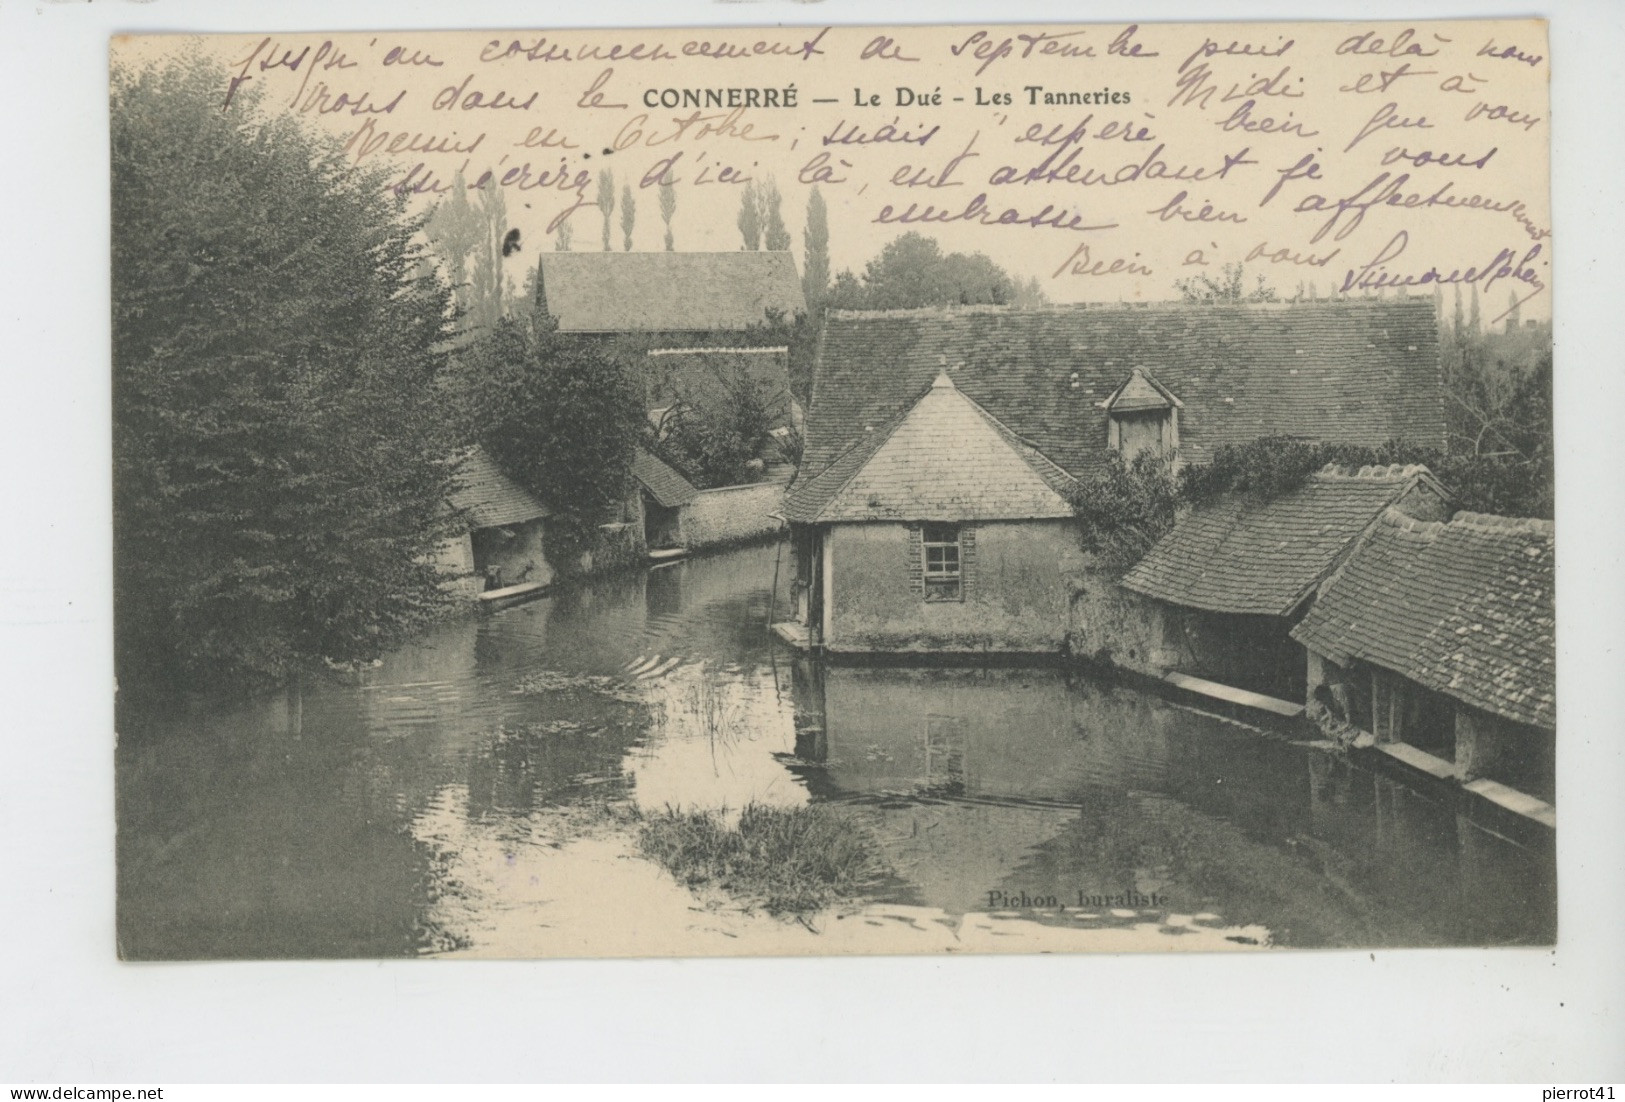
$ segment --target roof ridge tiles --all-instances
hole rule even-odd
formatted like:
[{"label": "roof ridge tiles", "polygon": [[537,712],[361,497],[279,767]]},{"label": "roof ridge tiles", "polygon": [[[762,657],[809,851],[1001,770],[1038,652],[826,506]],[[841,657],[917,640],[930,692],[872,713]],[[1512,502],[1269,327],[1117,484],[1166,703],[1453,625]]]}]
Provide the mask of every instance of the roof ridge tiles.
[{"label": "roof ridge tiles", "polygon": [[1520,532],[1547,537],[1555,536],[1555,523],[1551,519],[1514,517],[1492,514],[1463,511],[1455,514],[1450,523],[1455,526],[1490,531]]},{"label": "roof ridge tiles", "polygon": [[591,258],[594,263],[602,263],[602,258],[611,257],[618,259],[628,257],[684,257],[707,256],[737,256],[749,252],[768,255],[792,255],[792,250],[772,250],[768,249],[750,250],[645,250],[600,251],[596,250],[559,251],[543,254],[550,259],[563,259],[567,262],[578,259]]},{"label": "roof ridge tiles", "polygon": [[1408,298],[1382,299],[1348,298],[1277,302],[1188,303],[1172,300],[1133,302],[1085,302],[1029,304],[931,304],[922,306],[869,309],[842,307],[829,308],[826,316],[838,318],[869,317],[921,317],[990,314],[1016,315],[1070,313],[1167,312],[1199,316],[1204,311],[1225,310],[1265,313],[1311,313],[1353,309],[1434,309],[1431,299],[1413,295]]},{"label": "roof ridge tiles", "polygon": [[1379,518],[1386,524],[1431,540],[1446,529],[1448,522],[1423,520],[1412,516],[1397,506],[1390,504],[1383,511]]},{"label": "roof ridge tiles", "polygon": [[1357,468],[1333,463],[1329,463],[1314,474],[1316,478],[1335,479],[1363,479],[1377,481],[1400,481],[1424,475],[1431,476],[1431,470],[1424,464],[1363,465]]}]

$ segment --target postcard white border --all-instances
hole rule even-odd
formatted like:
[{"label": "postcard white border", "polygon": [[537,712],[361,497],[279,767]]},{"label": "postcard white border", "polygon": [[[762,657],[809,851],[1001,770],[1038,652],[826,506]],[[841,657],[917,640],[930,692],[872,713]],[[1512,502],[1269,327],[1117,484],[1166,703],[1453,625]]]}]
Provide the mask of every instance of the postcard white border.
[{"label": "postcard white border", "polygon": [[[92,1082],[679,1079],[1186,1080],[1624,1079],[1625,877],[1625,676],[1621,675],[1622,356],[1619,203],[1625,195],[1618,88],[1625,37],[1616,3],[1429,3],[1432,18],[1551,17],[1560,560],[1560,949],[1526,950],[1283,953],[1244,958],[1170,956],[998,958],[121,965],[114,961],[108,504],[106,38],[115,31],[335,30],[403,26],[720,25],[905,22],[1210,21],[1214,7],[1189,0],[877,4],[863,0],[543,4],[496,0],[454,8],[416,0],[251,2],[23,3],[0,7],[0,107],[6,250],[0,263],[7,535],[0,567],[0,729],[0,991],[0,1081]],[[1320,18],[1415,19],[1419,8],[1406,0],[1343,0],[1311,9]],[[1229,18],[1288,20],[1311,12],[1301,1],[1250,0],[1225,7]]]}]

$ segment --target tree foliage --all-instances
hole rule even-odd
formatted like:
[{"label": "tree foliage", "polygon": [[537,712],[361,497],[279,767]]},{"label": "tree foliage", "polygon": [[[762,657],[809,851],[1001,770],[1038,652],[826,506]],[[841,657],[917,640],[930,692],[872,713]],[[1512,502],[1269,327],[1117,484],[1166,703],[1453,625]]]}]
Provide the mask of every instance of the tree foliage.
[{"label": "tree foliage", "polygon": [[1528,464],[1502,456],[1448,455],[1435,449],[1393,440],[1379,447],[1316,443],[1288,436],[1274,436],[1217,448],[1209,463],[1176,468],[1147,451],[1128,464],[1113,452],[1102,470],[1079,480],[1070,499],[1081,522],[1084,548],[1099,554],[1109,567],[1126,571],[1172,528],[1179,510],[1211,504],[1231,495],[1246,495],[1265,502],[1300,489],[1310,477],[1331,463],[1347,469],[1398,464],[1425,464],[1446,488],[1456,509],[1522,517],[1552,517],[1550,488]]},{"label": "tree foliage", "polygon": [[634,193],[629,185],[624,185],[621,202],[621,223],[624,239],[624,251],[631,252],[633,242],[632,237],[635,224],[636,206]]},{"label": "tree foliage", "polygon": [[791,236],[784,222],[782,212],[782,197],[773,178],[769,176],[758,188],[757,195],[760,212],[759,220],[763,228],[763,244],[765,249],[771,251],[788,251],[791,244]]},{"label": "tree foliage", "polygon": [[504,314],[503,243],[507,230],[504,190],[494,185],[470,193],[460,173],[454,179],[452,193],[436,205],[425,226],[425,235],[445,266],[465,333],[474,334],[489,331]]},{"label": "tree foliage", "polygon": [[616,194],[613,170],[606,168],[599,172],[597,179],[596,203],[600,210],[603,219],[602,236],[603,251],[612,251],[612,224],[613,214],[616,204]]},{"label": "tree foliage", "polygon": [[1079,520],[1084,549],[1098,555],[1109,569],[1126,570],[1141,558],[1172,528],[1181,505],[1180,485],[1169,462],[1150,452],[1143,452],[1130,463],[1114,452],[1109,454],[1103,469],[1077,482],[1070,499]]},{"label": "tree foliage", "polygon": [[758,196],[758,188],[754,182],[747,182],[741,192],[740,199],[740,208],[736,218],[736,224],[742,236],[743,248],[748,251],[760,251],[763,231],[762,209]]},{"label": "tree foliage", "polygon": [[224,69],[191,56],[159,67],[114,70],[111,91],[114,518],[118,670],[125,684],[242,688],[271,684],[323,657],[339,663],[370,659],[439,612],[448,600],[431,557],[453,523],[446,512],[458,426],[439,399],[454,314],[450,292],[417,242],[422,226],[386,188],[385,174],[349,166],[332,141],[311,135],[290,117],[263,115],[252,90],[241,90],[223,110]]},{"label": "tree foliage", "polygon": [[1289,493],[1303,485],[1311,475],[1330,463],[1351,469],[1375,465],[1418,464],[1427,466],[1451,493],[1456,509],[1522,517],[1552,517],[1552,503],[1549,480],[1542,478],[1539,468],[1515,457],[1444,453],[1437,449],[1396,440],[1377,447],[1316,443],[1285,436],[1274,436],[1216,449],[1210,463],[1183,469],[1181,495],[1195,505],[1232,493],[1245,493],[1266,499]]},{"label": "tree foliage", "polygon": [[558,332],[555,319],[539,313],[530,318],[506,320],[464,356],[462,364],[470,414],[478,428],[480,441],[498,464],[550,508],[548,555],[558,569],[568,570],[581,552],[592,549],[597,526],[616,517],[629,487],[632,456],[646,425],[638,360],[613,343]]},{"label": "tree foliage", "polygon": [[752,373],[742,362],[706,362],[706,378],[680,377],[674,382],[675,400],[659,427],[662,452],[704,488],[744,484],[761,479],[767,458],[774,458],[771,430],[788,422],[789,394],[775,381]]},{"label": "tree foliage", "polygon": [[1472,457],[1472,471],[1462,471],[1462,480],[1483,487],[1493,499],[1519,502],[1526,511],[1518,515],[1551,516],[1553,499],[1554,463],[1552,388],[1552,332],[1550,322],[1517,323],[1514,308],[1504,329],[1480,328],[1474,295],[1472,309],[1465,317],[1458,287],[1452,319],[1445,320],[1442,296],[1434,296],[1438,316],[1448,453],[1464,464]]},{"label": "tree foliage", "polygon": [[830,276],[828,211],[817,185],[811,189],[808,201],[806,221],[803,233],[804,257],[802,280],[804,296],[809,312],[819,312],[827,295]]},{"label": "tree foliage", "polygon": [[1033,276],[1023,280],[1015,279],[1012,304],[1019,306],[1033,306],[1045,304],[1049,301],[1037,276]]},{"label": "tree foliage", "polygon": [[845,309],[902,309],[936,305],[982,304],[1010,304],[1017,298],[1017,286],[1008,274],[984,254],[943,253],[936,239],[911,231],[889,242],[875,258],[869,261],[860,280],[847,270],[838,276],[828,296],[829,307]]},{"label": "tree foliage", "polygon": [[1181,295],[1181,300],[1188,304],[1211,304],[1275,302],[1279,301],[1278,292],[1268,284],[1263,275],[1258,275],[1250,288],[1247,283],[1244,266],[1239,262],[1223,264],[1217,276],[1201,273],[1175,281],[1174,285]]},{"label": "tree foliage", "polygon": [[658,197],[660,213],[665,227],[664,234],[664,247],[666,252],[674,251],[674,238],[672,228],[672,222],[676,206],[676,188],[671,182],[662,182],[658,188]]}]

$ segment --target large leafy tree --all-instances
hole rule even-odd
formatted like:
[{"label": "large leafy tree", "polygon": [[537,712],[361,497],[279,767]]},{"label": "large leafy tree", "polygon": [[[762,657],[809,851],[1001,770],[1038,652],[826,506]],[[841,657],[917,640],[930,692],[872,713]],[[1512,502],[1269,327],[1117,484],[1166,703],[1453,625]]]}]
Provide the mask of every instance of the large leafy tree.
[{"label": "large leafy tree", "polygon": [[597,526],[614,518],[628,493],[632,455],[646,427],[643,389],[638,364],[642,350],[614,342],[558,333],[554,318],[539,312],[528,317],[505,320],[464,355],[462,369],[467,380],[468,408],[488,452],[509,474],[532,491],[552,510],[548,533],[550,561],[567,572],[581,552],[593,549]]},{"label": "large leafy tree", "polygon": [[891,241],[867,264],[861,279],[844,270],[836,279],[827,300],[830,307],[846,309],[901,309],[937,305],[983,304],[1009,304],[1017,299],[1017,286],[1008,274],[984,254],[943,253],[936,239],[911,231]]},{"label": "large leafy tree", "polygon": [[1264,276],[1257,275],[1252,286],[1248,286],[1243,265],[1239,262],[1224,264],[1216,276],[1201,273],[1175,281],[1174,286],[1181,296],[1181,301],[1187,304],[1200,305],[1279,301],[1279,293],[1268,284]]},{"label": "large leafy tree", "polygon": [[665,453],[704,487],[739,485],[757,480],[765,467],[761,461],[773,453],[771,430],[788,422],[789,393],[774,379],[752,373],[743,363],[709,363],[702,374],[677,376],[673,390],[674,402],[659,427]]},{"label": "large leafy tree", "polygon": [[158,67],[114,71],[111,89],[113,414],[117,650],[121,679],[180,687],[269,684],[320,658],[344,663],[371,658],[434,615],[447,601],[432,555],[451,528],[445,505],[452,477],[455,425],[436,401],[454,314],[449,291],[420,248],[421,229],[379,174],[349,166],[330,140],[313,136],[290,117],[261,113],[250,85],[223,105],[227,73],[195,56]]}]

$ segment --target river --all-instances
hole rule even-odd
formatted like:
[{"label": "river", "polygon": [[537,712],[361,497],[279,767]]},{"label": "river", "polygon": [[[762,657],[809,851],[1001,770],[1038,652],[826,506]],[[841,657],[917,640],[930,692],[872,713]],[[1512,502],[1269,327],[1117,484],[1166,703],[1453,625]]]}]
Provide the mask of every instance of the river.
[{"label": "river", "polygon": [[[127,959],[587,955],[1549,944],[1556,937],[1553,846],[1513,843],[1392,778],[1355,765],[1322,743],[1292,741],[1125,686],[1058,669],[911,669],[816,665],[775,643],[767,630],[776,548],[742,549],[596,582],[531,603],[450,623],[354,678],[297,685],[274,697],[228,708],[201,702],[121,713],[117,760],[119,947]],[[627,816],[671,807],[733,809],[753,801],[789,806],[825,801],[877,838],[887,873],[867,904],[795,922],[749,912],[716,895],[695,894],[636,853]]]}]

